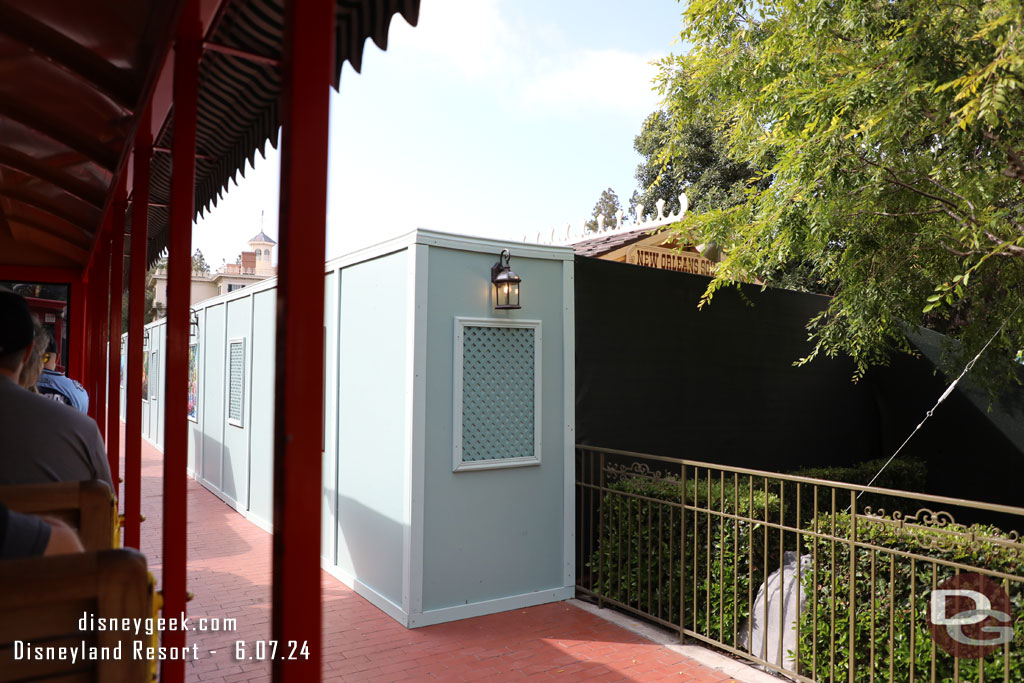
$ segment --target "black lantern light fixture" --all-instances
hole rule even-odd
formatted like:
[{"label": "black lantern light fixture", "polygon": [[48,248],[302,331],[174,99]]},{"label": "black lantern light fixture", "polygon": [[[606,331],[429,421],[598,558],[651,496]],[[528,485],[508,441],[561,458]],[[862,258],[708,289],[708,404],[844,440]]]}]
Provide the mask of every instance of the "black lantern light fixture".
[{"label": "black lantern light fixture", "polygon": [[508,249],[503,249],[499,256],[499,261],[491,267],[491,277],[495,292],[495,309],[520,309],[520,287],[521,279],[510,267],[510,253]]},{"label": "black lantern light fixture", "polygon": [[197,337],[199,332],[199,320],[198,313],[194,309],[190,308],[190,336]]}]

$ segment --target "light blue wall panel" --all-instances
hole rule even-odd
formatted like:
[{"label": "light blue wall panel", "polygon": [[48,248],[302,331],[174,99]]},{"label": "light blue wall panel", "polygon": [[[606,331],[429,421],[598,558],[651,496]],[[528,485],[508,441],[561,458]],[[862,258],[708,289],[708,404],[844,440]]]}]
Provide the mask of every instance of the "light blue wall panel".
[{"label": "light blue wall panel", "polygon": [[275,329],[276,311],[276,288],[254,293],[251,355],[253,369],[251,384],[253,398],[250,421],[250,465],[249,512],[266,526],[272,522],[274,408]]},{"label": "light blue wall panel", "polygon": [[[142,403],[141,435],[162,451],[164,444],[164,379],[166,355],[166,321],[162,319],[144,326],[144,332],[148,337],[148,341],[144,339],[144,362],[148,363],[147,367],[147,384]],[[121,386],[119,390],[119,408],[121,421],[125,420],[125,397],[126,387]],[[121,349],[123,363],[127,362],[127,335],[122,335]]]},{"label": "light blue wall panel", "polygon": [[[328,564],[390,602],[416,613],[563,588],[565,582],[563,517],[565,456],[564,447],[563,262],[513,256],[513,268],[523,277],[523,310],[497,313],[491,306],[489,272],[498,255],[420,245],[428,252],[427,304],[417,313],[425,326],[424,362],[416,361],[426,387],[410,374],[409,357],[414,331],[409,326],[410,253],[407,249],[335,270],[325,276],[325,337],[305,341],[309,353],[325,353],[325,420],[322,499],[322,553]],[[266,289],[199,307],[199,422],[190,422],[189,465],[203,483],[267,527],[272,519],[276,289]],[[453,472],[454,317],[542,320],[541,465]],[[150,376],[161,398],[144,404],[143,428],[149,438],[163,447],[163,392],[166,356],[165,323],[152,328],[150,350],[159,352]],[[228,345],[231,338],[245,338],[245,418],[241,427],[227,423]],[[414,444],[407,433],[410,387],[425,391],[424,413],[416,413]],[[410,498],[409,492],[422,471],[423,481]],[[406,570],[412,583],[404,596]],[[411,529],[406,525],[414,513],[417,521]]]},{"label": "light blue wall panel", "polygon": [[338,481],[338,566],[396,604],[402,604],[402,586],[405,508],[405,418],[408,252],[403,251],[343,269],[340,293],[340,339],[338,403],[339,450]]},{"label": "light blue wall panel", "polygon": [[[512,268],[522,277],[522,310],[496,311],[491,307],[489,274],[498,254],[473,253],[434,247],[429,250],[426,383],[426,448],[424,469],[424,550],[423,611],[563,587],[564,383],[562,261],[519,258],[513,253]],[[542,320],[541,464],[512,468],[452,472],[453,444],[454,317]]]},{"label": "light blue wall panel", "polygon": [[[226,336],[228,342],[237,339],[242,339],[244,352],[242,398],[243,402],[242,411],[243,417],[241,426],[226,422],[224,426],[222,483],[221,488],[222,492],[227,498],[240,504],[244,507],[248,488],[249,432],[251,417],[249,409],[252,403],[251,382],[251,314],[252,298],[248,296],[225,303],[227,310]],[[229,386],[228,372],[225,376],[225,387]],[[268,400],[268,397],[260,396],[258,400]],[[261,373],[266,371],[266,367],[258,369]]]},{"label": "light blue wall panel", "polygon": [[322,465],[321,556],[334,565],[337,560],[336,544],[337,530],[337,517],[336,513],[337,497],[337,417],[338,327],[338,304],[337,289],[340,278],[337,271],[332,271],[325,276],[324,292],[325,302],[324,317],[325,335],[324,382],[324,451]]},{"label": "light blue wall panel", "polygon": [[203,480],[217,490],[221,490],[222,480],[223,435],[225,419],[224,412],[226,375],[225,370],[226,336],[226,308],[223,303],[207,308],[206,324],[202,332],[203,341],[208,350],[204,355],[205,362],[201,373],[207,378],[202,395],[204,406],[203,458],[200,472]]}]

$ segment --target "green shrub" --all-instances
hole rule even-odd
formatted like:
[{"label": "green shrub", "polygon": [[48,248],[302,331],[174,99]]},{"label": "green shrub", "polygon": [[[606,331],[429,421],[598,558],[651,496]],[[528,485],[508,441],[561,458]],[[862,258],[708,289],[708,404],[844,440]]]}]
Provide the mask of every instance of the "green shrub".
[{"label": "green shrub", "polygon": [[[854,581],[855,614],[853,648],[856,681],[871,679],[872,608],[874,604],[874,680],[890,681],[890,668],[896,682],[913,680],[932,680],[933,650],[936,681],[954,681],[954,657],[935,646],[926,618],[931,588],[956,574],[955,568],[920,558],[916,560],[883,550],[874,550],[874,575],[872,569],[870,548],[856,549]],[[809,570],[801,575],[805,595],[814,596],[801,612],[798,665],[801,673],[820,682],[849,681],[850,635],[850,550],[846,542],[807,537],[807,552],[816,553],[817,574]],[[950,525],[943,528],[963,533],[950,534],[933,527],[906,526],[901,530],[896,524],[857,518],[857,542],[1024,577],[1024,556],[1017,550],[969,535],[998,537],[1003,534],[995,527]],[[1010,596],[1014,618],[1014,639],[1009,648],[1009,681],[1024,681],[1024,584],[1010,581],[1005,587]],[[984,681],[1004,681],[1004,658],[1001,651],[984,658]],[[960,659],[958,681],[979,681],[978,660]],[[835,537],[850,537],[850,517],[845,514],[836,514]],[[834,667],[830,654],[833,594],[835,604]],[[819,531],[831,532],[831,514],[818,518]],[[914,665],[911,664],[911,633],[913,637]],[[892,653],[889,642],[891,628],[893,635]]]},{"label": "green shrub", "polygon": [[894,460],[886,466],[886,459],[878,459],[841,467],[817,467],[805,468],[792,472],[793,475],[861,485],[867,485],[877,473],[881,472],[872,486],[911,491],[924,491],[927,485],[928,470],[926,461],[914,458],[903,458]]},{"label": "green shrub", "polygon": [[[906,458],[893,460],[887,467],[885,459],[872,460],[849,466],[805,468],[789,473],[798,476],[852,484],[867,485],[878,472],[883,470],[871,486],[914,492],[926,491],[928,474],[927,463],[921,459]],[[857,510],[862,511],[867,507],[876,512],[883,509],[887,514],[896,511],[911,513],[917,509],[917,503],[913,499],[865,493],[858,498]],[[800,523],[811,521],[815,513],[813,491],[806,485],[801,485]],[[818,489],[818,513],[822,514],[831,511],[832,501],[832,488],[827,487]],[[836,510],[840,512],[847,511],[850,505],[850,491],[836,489]],[[787,522],[795,525],[795,506],[791,503],[796,499],[787,492]]]},{"label": "green shrub", "polygon": [[[677,505],[681,501],[679,480],[628,476],[610,484],[600,504],[600,530],[597,546],[588,564],[598,593],[662,620],[678,625],[680,619],[681,519]],[[779,549],[777,532],[765,534],[763,523],[724,519],[708,512],[688,510],[685,535],[687,572],[685,594],[686,626],[734,647],[733,629],[743,623],[749,612],[748,588],[754,593],[765,578],[766,559],[770,574],[778,565]],[[709,489],[704,478],[698,487],[692,479],[687,482],[687,504],[756,519],[768,519],[777,525],[780,513],[778,497],[740,485],[737,492],[732,481],[713,481]]]}]

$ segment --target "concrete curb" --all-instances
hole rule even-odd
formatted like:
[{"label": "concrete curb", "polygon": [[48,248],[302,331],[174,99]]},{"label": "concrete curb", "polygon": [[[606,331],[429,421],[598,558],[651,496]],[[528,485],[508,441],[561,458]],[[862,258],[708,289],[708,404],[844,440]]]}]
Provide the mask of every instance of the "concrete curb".
[{"label": "concrete curb", "polygon": [[778,683],[791,680],[761,671],[723,654],[701,646],[679,644],[676,635],[611,609],[604,609],[578,599],[571,599],[570,603],[579,608],[673,651],[683,655],[709,668],[716,669],[731,677],[738,683]]}]

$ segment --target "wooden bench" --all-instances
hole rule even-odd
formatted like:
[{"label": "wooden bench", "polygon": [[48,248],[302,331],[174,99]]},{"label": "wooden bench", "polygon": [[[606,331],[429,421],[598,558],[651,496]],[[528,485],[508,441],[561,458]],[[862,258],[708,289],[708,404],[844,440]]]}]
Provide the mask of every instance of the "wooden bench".
[{"label": "wooden bench", "polygon": [[81,481],[38,484],[10,485],[0,486],[0,500],[11,509],[21,513],[52,516],[66,522],[77,531],[86,551],[116,548],[115,539],[118,533],[118,521],[115,498],[106,483],[99,481]]},{"label": "wooden bench", "polygon": [[[138,649],[152,646],[151,636],[145,634],[145,619],[153,617],[153,591],[144,556],[135,550],[121,549],[56,556],[0,561],[0,683],[56,678],[62,681],[97,681],[105,683],[145,683],[151,680],[151,663],[145,656],[137,657]],[[116,618],[132,619],[130,630],[100,630],[96,620]],[[134,623],[144,624],[141,633],[135,634]],[[78,652],[78,658],[72,663],[71,648]],[[64,652],[47,648],[70,648]],[[91,620],[82,623],[84,615]],[[95,658],[106,653],[106,658]]]}]

